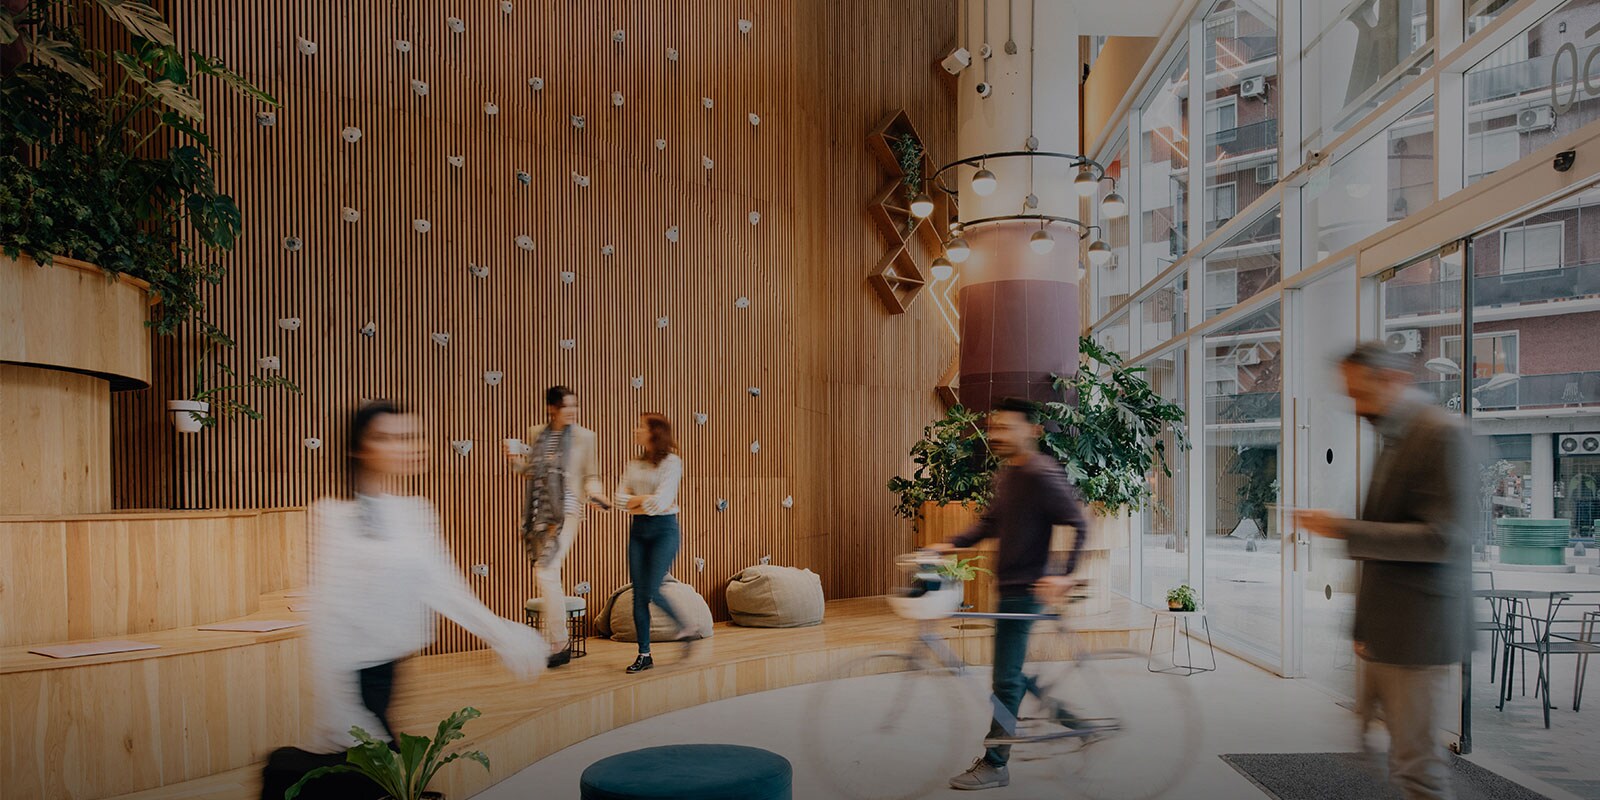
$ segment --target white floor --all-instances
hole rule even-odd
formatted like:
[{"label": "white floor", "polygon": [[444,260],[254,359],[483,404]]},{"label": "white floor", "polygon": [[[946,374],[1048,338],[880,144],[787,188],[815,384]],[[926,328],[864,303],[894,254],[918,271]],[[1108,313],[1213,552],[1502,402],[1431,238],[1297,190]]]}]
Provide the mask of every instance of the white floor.
[{"label": "white floor", "polygon": [[[1227,753],[1351,750],[1353,716],[1325,694],[1302,682],[1281,679],[1219,652],[1220,671],[1182,679],[1146,674],[1143,659],[1118,664],[1116,690],[1133,715],[1150,720],[1161,717],[1160,693],[1140,690],[1154,685],[1146,681],[1187,680],[1200,714],[1198,750],[1182,782],[1165,796],[1175,798],[1245,798],[1265,796],[1216,756]],[[817,776],[808,754],[801,720],[812,689],[802,686],[723,701],[668,714],[609,732],[552,755],[477,796],[486,800],[579,797],[578,780],[585,767],[609,755],[654,745],[705,742],[747,744],[783,754],[795,764],[795,797],[807,800],[838,797]],[[1059,770],[1060,760],[1024,761],[1021,746],[1014,755],[1011,787],[983,793],[982,797],[1009,798],[1071,797],[1070,782]],[[859,698],[864,706],[877,698],[893,675],[835,681],[833,688]],[[1132,747],[1111,755],[1133,769],[1160,763],[1163,748]],[[977,755],[983,724],[970,721],[972,746],[949,763],[938,766],[940,777],[958,772]],[[948,709],[921,703],[916,712],[926,719],[927,731],[950,725]],[[879,751],[892,758],[893,743],[863,742],[863,755],[869,758]],[[967,793],[940,789],[924,796],[939,798],[968,797]],[[982,673],[972,685],[980,686],[987,676]]]}]

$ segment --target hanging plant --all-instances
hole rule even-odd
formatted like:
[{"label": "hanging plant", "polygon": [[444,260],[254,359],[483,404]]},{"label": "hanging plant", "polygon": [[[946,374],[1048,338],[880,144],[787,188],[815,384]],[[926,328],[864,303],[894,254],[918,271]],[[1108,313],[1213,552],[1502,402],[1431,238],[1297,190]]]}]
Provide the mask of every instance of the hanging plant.
[{"label": "hanging plant", "polygon": [[910,135],[903,135],[894,141],[893,148],[895,155],[903,174],[902,181],[907,205],[921,193],[923,184],[923,166],[924,150],[920,142]]},{"label": "hanging plant", "polygon": [[[215,148],[202,127],[205,110],[191,88],[202,75],[254,101],[276,107],[276,100],[215,59],[179,47],[161,12],[137,0],[96,0],[90,3],[36,0],[9,11],[0,7],[0,46],[15,46],[25,59],[0,73],[0,250],[14,258],[24,253],[45,264],[60,255],[93,263],[111,274],[126,274],[146,282],[162,304],[149,324],[162,334],[171,333],[201,310],[200,285],[219,282],[225,272],[216,255],[232,249],[241,231],[241,213],[233,198],[216,189]],[[96,7],[130,34],[130,47],[103,51],[88,47],[85,16]]]}]

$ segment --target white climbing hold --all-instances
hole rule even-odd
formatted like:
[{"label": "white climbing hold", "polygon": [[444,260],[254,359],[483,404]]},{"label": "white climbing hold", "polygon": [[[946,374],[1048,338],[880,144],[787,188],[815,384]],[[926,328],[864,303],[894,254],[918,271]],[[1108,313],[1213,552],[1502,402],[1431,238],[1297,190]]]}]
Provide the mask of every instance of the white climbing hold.
[{"label": "white climbing hold", "polygon": [[666,329],[669,325],[669,318],[666,316],[659,316],[656,321],[656,325],[658,329]]},{"label": "white climbing hold", "polygon": [[563,284],[572,284],[575,280],[575,273],[571,271],[561,271],[560,277]]},{"label": "white climbing hold", "polygon": [[760,397],[762,390],[758,387],[752,386],[747,388],[747,392],[753,397]]},{"label": "white climbing hold", "polygon": [[714,106],[714,100],[710,97],[702,97],[702,103],[705,109],[712,109]]},{"label": "white climbing hold", "polygon": [[748,218],[751,225],[758,225],[761,219],[761,215],[759,211],[752,211],[748,213]]},{"label": "white climbing hold", "polygon": [[483,376],[486,383],[491,386],[497,386],[502,382],[504,375],[503,371],[486,371]]},{"label": "white climbing hold", "polygon": [[610,244],[603,244],[600,251],[602,256],[608,257],[614,255],[615,251],[614,245]]},{"label": "white climbing hold", "polygon": [[676,62],[679,58],[679,54],[677,49],[672,47],[667,47],[665,51],[666,57],[669,61]]},{"label": "white climbing hold", "polygon": [[621,44],[625,42],[626,35],[624,29],[618,29],[613,31],[612,36],[612,40],[614,43]]},{"label": "white climbing hold", "polygon": [[271,127],[275,125],[276,121],[276,116],[275,112],[267,111],[256,112],[255,119],[258,125],[262,127]]},{"label": "white climbing hold", "polygon": [[412,50],[412,44],[409,40],[401,39],[394,39],[394,46],[395,50],[401,53],[410,53]]},{"label": "white climbing hold", "polygon": [[576,345],[576,340],[569,338],[560,340],[560,347],[565,350],[574,350]]},{"label": "white climbing hold", "polygon": [[517,247],[526,251],[532,251],[534,248],[534,240],[529,236],[525,234],[516,237],[514,241]]},{"label": "white climbing hold", "polygon": [[280,369],[281,365],[280,357],[276,356],[264,356],[258,360],[258,367],[263,370],[270,371],[276,371]]},{"label": "white climbing hold", "polygon": [[571,174],[573,182],[579,186],[579,187],[586,188],[590,185],[590,180],[588,176],[582,175],[574,171]]},{"label": "white climbing hold", "polygon": [[704,412],[695,412],[693,416],[695,423],[702,426],[706,424],[708,420],[708,414]]},{"label": "white climbing hold", "polygon": [[278,318],[277,325],[281,328],[288,331],[294,331],[300,329],[302,325],[302,318],[294,317]]},{"label": "white climbing hold", "polygon": [[770,565],[772,558],[771,554],[766,554],[759,558],[758,561],[760,565]]},{"label": "white climbing hold", "polygon": [[741,309],[747,309],[750,305],[750,301],[748,297],[742,296],[736,299],[735,304],[736,308]]},{"label": "white climbing hold", "polygon": [[658,150],[662,150],[666,149],[667,143],[665,139],[659,138],[655,140],[655,145]]},{"label": "white climbing hold", "polygon": [[448,346],[451,336],[448,332],[432,332],[430,335],[430,339],[436,344],[442,347]]},{"label": "white climbing hold", "polygon": [[679,228],[677,225],[673,225],[666,230],[665,235],[669,241],[675,243],[679,241]]},{"label": "white climbing hold", "polygon": [[369,321],[359,330],[360,334],[369,338],[375,337],[377,330],[376,322]]},{"label": "white climbing hold", "polygon": [[449,17],[447,20],[447,25],[452,32],[459,34],[463,33],[465,28],[463,20],[457,17]]},{"label": "white climbing hold", "polygon": [[283,245],[285,249],[291,252],[299,252],[303,247],[303,240],[299,237],[286,237],[283,241]]},{"label": "white climbing hold", "polygon": [[500,4],[500,8],[503,13],[508,15],[514,12],[514,6],[511,0],[503,0]]},{"label": "white climbing hold", "polygon": [[412,226],[417,233],[427,233],[431,231],[431,223],[428,219],[417,218],[412,220]]},{"label": "white climbing hold", "polygon": [[297,37],[297,48],[302,55],[311,56],[317,54],[317,43],[304,37]]},{"label": "white climbing hold", "polygon": [[481,266],[474,263],[468,263],[468,269],[471,275],[480,279],[485,278],[489,275],[490,269],[486,266]]},{"label": "white climbing hold", "polygon": [[583,581],[574,586],[574,594],[578,596],[583,596],[588,594],[591,590],[591,585],[589,581]]},{"label": "white climbing hold", "polygon": [[750,125],[755,126],[759,126],[761,122],[761,117],[753,112],[746,115]]},{"label": "white climbing hold", "polygon": [[739,19],[737,25],[738,29],[741,34],[747,34],[752,30],[753,24],[751,20],[745,19]]},{"label": "white climbing hold", "polygon": [[545,85],[545,80],[541,77],[536,76],[528,78],[527,82],[531,89],[535,91],[541,91]]},{"label": "white climbing hold", "polygon": [[636,375],[631,378],[630,383],[633,389],[641,389],[644,384],[644,377],[641,375]]},{"label": "white climbing hold", "polygon": [[341,137],[348,143],[356,143],[362,136],[362,132],[358,127],[352,126],[347,126],[341,132]]},{"label": "white climbing hold", "polygon": [[794,500],[792,496],[786,496],[781,503],[784,508],[792,508],[794,504]]},{"label": "white climbing hold", "polygon": [[523,170],[518,170],[516,173],[516,178],[519,183],[526,186],[531,184],[531,175],[527,172]]},{"label": "white climbing hold", "polygon": [[308,449],[315,450],[319,449],[322,443],[319,438],[311,437],[303,440],[304,446]]},{"label": "white climbing hold", "polygon": [[618,91],[614,91],[611,96],[612,103],[614,107],[622,107],[625,101],[622,92]]},{"label": "white climbing hold", "polygon": [[581,129],[585,128],[586,122],[584,115],[571,115],[569,118],[571,124],[574,128]]},{"label": "white climbing hold", "polygon": [[704,572],[706,561],[703,557],[695,557],[694,562],[697,572]]},{"label": "white climbing hold", "polygon": [[427,82],[416,79],[411,79],[410,86],[413,92],[418,96],[426,96],[429,91],[429,86]]},{"label": "white climbing hold", "polygon": [[483,105],[483,110],[485,114],[492,116],[499,114],[499,106],[495,103],[491,101],[486,101]]},{"label": "white climbing hold", "polygon": [[451,440],[452,449],[459,455],[463,457],[469,455],[473,447],[473,440]]},{"label": "white climbing hold", "polygon": [[465,161],[464,155],[447,155],[447,161],[450,166],[458,168],[464,167]]},{"label": "white climbing hold", "polygon": [[702,165],[705,170],[710,170],[714,168],[714,163],[712,159],[707,156],[702,156]]},{"label": "white climbing hold", "polygon": [[725,511],[729,506],[729,502],[723,498],[718,498],[716,505],[717,512]]},{"label": "white climbing hold", "polygon": [[754,440],[750,445],[750,452],[753,454],[758,454],[761,449],[761,445],[759,440]]},{"label": "white climbing hold", "polygon": [[341,219],[348,223],[358,222],[360,218],[360,212],[354,208],[348,207],[341,207]]}]

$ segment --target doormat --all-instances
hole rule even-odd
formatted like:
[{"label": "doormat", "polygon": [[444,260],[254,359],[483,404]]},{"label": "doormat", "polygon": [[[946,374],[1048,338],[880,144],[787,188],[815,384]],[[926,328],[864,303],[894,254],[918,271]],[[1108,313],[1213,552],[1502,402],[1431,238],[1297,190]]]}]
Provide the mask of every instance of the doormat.
[{"label": "doormat", "polygon": [[[1226,754],[1219,756],[1269,796],[1278,800],[1402,800],[1402,795],[1388,784],[1384,756],[1370,758],[1358,753],[1282,753],[1278,754]],[[1450,758],[1457,800],[1550,800],[1545,795],[1526,788],[1477,765],[1452,755]]]}]

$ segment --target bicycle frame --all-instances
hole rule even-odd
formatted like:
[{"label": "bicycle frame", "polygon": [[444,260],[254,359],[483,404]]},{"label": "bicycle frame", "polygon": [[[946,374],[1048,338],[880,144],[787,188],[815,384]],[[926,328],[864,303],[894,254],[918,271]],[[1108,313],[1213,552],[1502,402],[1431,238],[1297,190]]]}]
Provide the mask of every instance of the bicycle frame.
[{"label": "bicycle frame", "polygon": [[[944,638],[932,632],[934,623],[942,620],[921,620],[917,640],[933,657],[940,667],[958,673],[971,666],[947,645]],[[1041,613],[957,612],[946,619],[973,619],[997,621],[1002,620],[1044,622],[1061,622],[1064,618],[1059,614]],[[998,722],[1008,736],[1015,736],[1019,720],[991,693],[989,698],[994,720]],[[1047,702],[1051,702],[1046,687],[1042,687],[1035,676],[1024,671],[1023,675],[1025,692]]]}]

